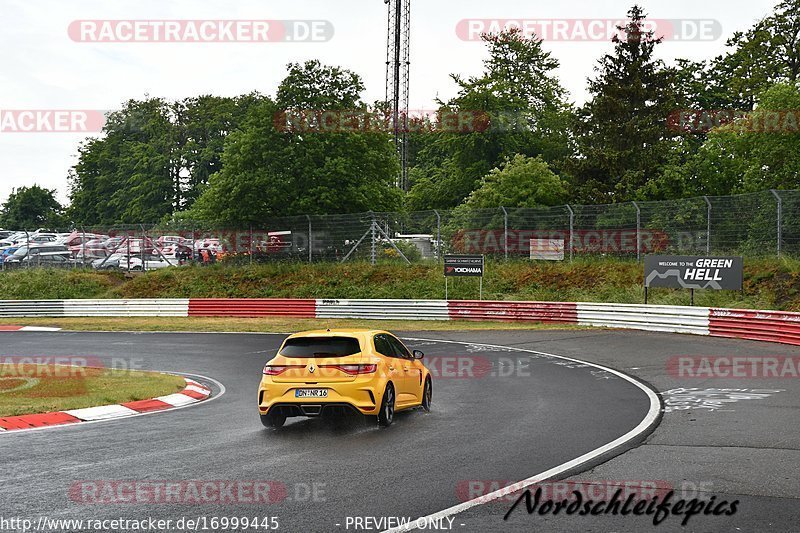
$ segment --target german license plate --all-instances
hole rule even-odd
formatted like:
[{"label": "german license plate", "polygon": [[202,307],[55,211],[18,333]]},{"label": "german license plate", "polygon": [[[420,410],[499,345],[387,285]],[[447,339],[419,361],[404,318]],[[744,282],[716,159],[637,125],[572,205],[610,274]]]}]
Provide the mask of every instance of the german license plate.
[{"label": "german license plate", "polygon": [[328,398],[328,389],[297,389],[295,393],[296,398]]}]

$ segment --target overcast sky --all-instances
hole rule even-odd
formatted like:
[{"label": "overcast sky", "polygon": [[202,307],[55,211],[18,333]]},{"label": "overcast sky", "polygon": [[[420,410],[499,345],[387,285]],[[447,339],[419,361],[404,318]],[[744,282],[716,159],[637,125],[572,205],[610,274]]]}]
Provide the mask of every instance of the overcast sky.
[{"label": "overcast sky", "polygon": [[[384,96],[386,9],[383,0],[113,0],[0,0],[4,29],[0,34],[0,110],[107,110],[117,108],[125,100],[147,95],[173,99],[202,94],[232,96],[256,90],[273,95],[288,62],[317,58],[326,63],[341,65],[363,75],[367,89],[364,100],[372,102]],[[558,2],[535,2],[519,0],[412,0],[412,67],[411,108],[430,109],[436,96],[446,99],[456,92],[449,73],[477,74],[486,50],[481,43],[462,39],[455,28],[464,19],[521,19],[530,21],[584,19],[617,19],[623,17],[633,0],[573,0]],[[75,20],[178,20],[327,20],[336,31],[331,39],[323,42],[211,43],[136,43],[76,42],[67,30]],[[29,133],[8,132],[6,127],[0,134],[0,202],[5,200],[13,188],[33,184],[57,189],[60,201],[67,202],[67,171],[75,162],[76,148],[86,134],[42,132]],[[723,52],[725,39],[737,30],[743,30],[770,12],[777,0],[673,0],[669,3],[662,0],[641,2],[652,19],[713,20],[719,22],[720,38],[679,42],[672,40],[659,47],[660,56],[669,63],[676,57],[703,59]],[[590,76],[596,60],[612,46],[607,41],[546,40],[545,47],[562,63],[558,74],[575,102],[585,101],[586,76]]]}]

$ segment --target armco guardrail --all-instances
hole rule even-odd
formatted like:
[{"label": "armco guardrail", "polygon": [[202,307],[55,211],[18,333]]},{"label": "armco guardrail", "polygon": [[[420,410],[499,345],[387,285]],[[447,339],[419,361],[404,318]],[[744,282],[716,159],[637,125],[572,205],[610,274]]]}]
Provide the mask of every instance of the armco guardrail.
[{"label": "armco guardrail", "polygon": [[275,316],[307,318],[315,318],[317,300],[307,299],[190,299],[188,307],[188,316],[201,317],[264,317]]},{"label": "armco guardrail", "polygon": [[0,317],[64,317],[64,300],[38,300],[18,301],[12,300],[10,301],[0,301]]},{"label": "armco guardrail", "polygon": [[330,300],[317,300],[316,317],[318,318],[386,319],[407,320],[449,320],[448,302],[439,300]]},{"label": "armco guardrail", "polygon": [[732,309],[710,309],[710,334],[714,336],[740,338],[744,339],[775,342],[796,345],[800,345],[800,313],[795,313],[771,311],[738,310]]},{"label": "armco guardrail", "polygon": [[236,317],[291,317],[333,319],[337,318],[415,320],[489,320],[543,322],[664,332],[673,332],[755,340],[800,345],[800,313],[673,306],[650,306],[630,304],[499,301],[384,300],[290,299],[159,299],[133,300],[68,300],[0,301],[0,317],[100,317],[151,316]]},{"label": "armco guardrail", "polygon": [[448,305],[450,318],[454,320],[495,320],[528,321],[555,323],[576,324],[578,320],[577,304],[573,303],[504,301],[449,301]]},{"label": "armco guardrail", "polygon": [[100,317],[105,316],[128,317],[145,317],[149,316],[162,317],[172,316],[183,317],[188,315],[189,299],[130,299],[126,300],[63,300],[63,317]]},{"label": "armco guardrail", "polygon": [[189,299],[131,299],[129,300],[52,300],[30,301],[0,301],[0,317],[91,317],[162,316],[187,316]]},{"label": "armco guardrail", "polygon": [[686,333],[705,335],[709,335],[709,308],[697,307],[665,306],[650,306],[630,304],[613,304],[577,303],[578,324],[592,326],[635,329],[651,331]]}]

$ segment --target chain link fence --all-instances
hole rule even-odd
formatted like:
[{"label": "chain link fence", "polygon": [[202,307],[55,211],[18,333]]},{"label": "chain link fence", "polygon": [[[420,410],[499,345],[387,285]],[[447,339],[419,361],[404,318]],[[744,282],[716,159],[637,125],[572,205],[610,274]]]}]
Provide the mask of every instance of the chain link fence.
[{"label": "chain link fence", "polygon": [[700,197],[679,200],[598,205],[566,205],[557,207],[435,210],[404,213],[369,212],[360,214],[299,216],[269,219],[255,227],[223,228],[201,223],[119,225],[111,227],[83,226],[50,230],[4,231],[0,245],[3,269],[43,266],[72,268],[85,267],[139,271],[193,263],[209,264],[219,262],[242,264],[275,261],[423,261],[435,261],[448,253],[482,254],[501,259],[530,258],[532,239],[562,240],[566,259],[587,256],[640,258],[650,253],[766,256],[797,255],[800,251],[800,190],[787,190],[730,196]]}]

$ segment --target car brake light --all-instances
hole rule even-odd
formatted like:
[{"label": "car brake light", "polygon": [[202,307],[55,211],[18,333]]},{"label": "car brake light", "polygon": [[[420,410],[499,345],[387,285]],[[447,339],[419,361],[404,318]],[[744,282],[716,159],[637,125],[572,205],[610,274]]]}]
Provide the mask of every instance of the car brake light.
[{"label": "car brake light", "polygon": [[264,375],[276,376],[281,374],[287,371],[287,370],[299,368],[305,368],[302,366],[297,366],[281,365],[283,366],[278,365],[274,366],[266,365],[263,370]]},{"label": "car brake light", "polygon": [[376,372],[377,368],[377,364],[365,364],[361,365],[357,364],[352,364],[350,365],[322,365],[321,368],[326,368],[337,369],[349,375],[370,374]]}]

